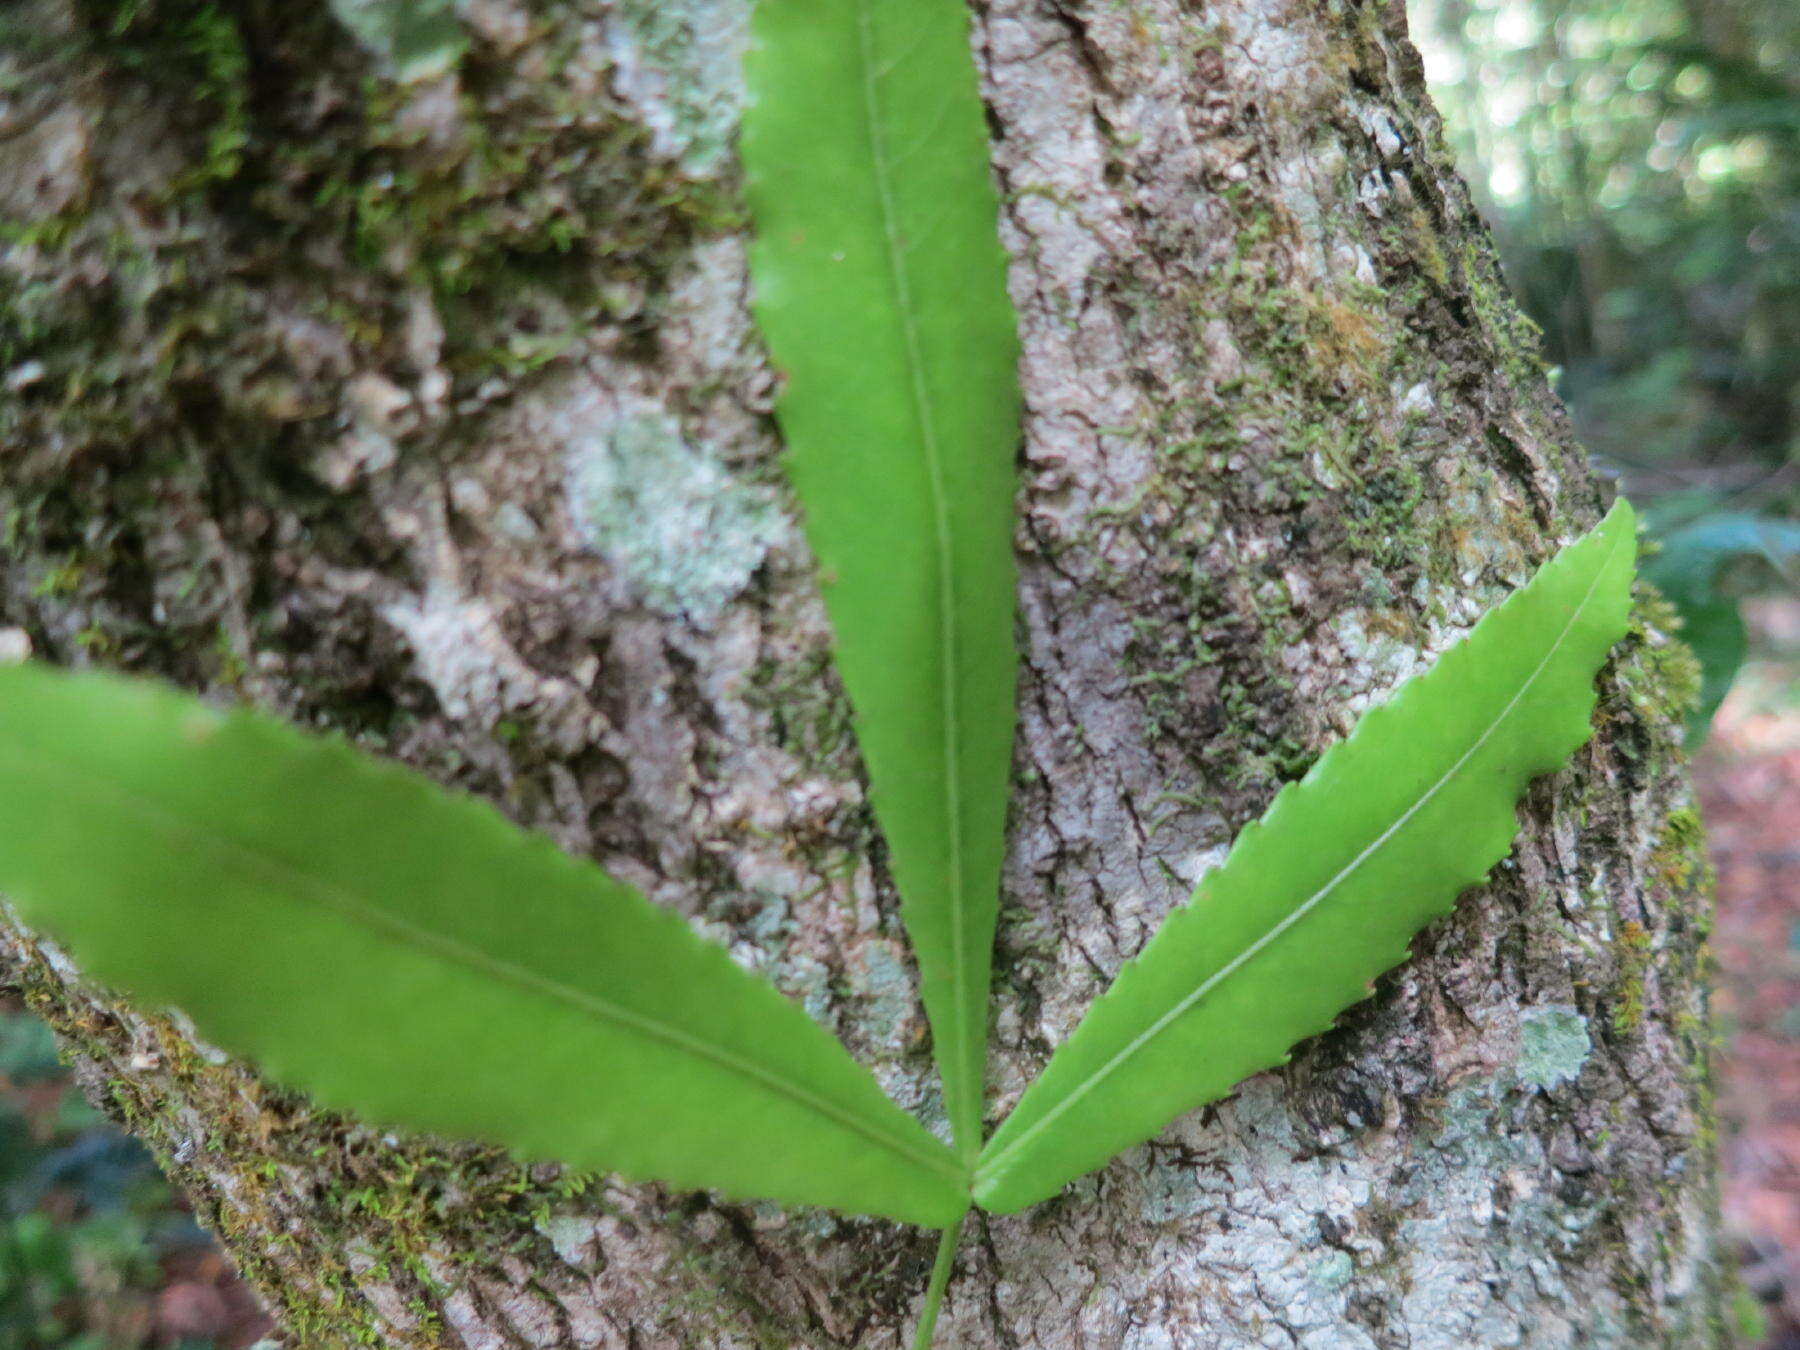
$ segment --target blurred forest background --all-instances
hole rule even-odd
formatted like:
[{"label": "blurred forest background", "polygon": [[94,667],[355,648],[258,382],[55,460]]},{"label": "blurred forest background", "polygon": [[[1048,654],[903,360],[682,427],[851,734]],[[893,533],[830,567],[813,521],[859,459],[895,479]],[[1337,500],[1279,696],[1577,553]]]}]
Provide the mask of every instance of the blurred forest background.
[{"label": "blurred forest background", "polygon": [[[1745,1346],[1800,1350],[1800,584],[1800,0],[1411,0],[1413,27],[1459,160],[1493,228],[1515,291],[1544,334],[1545,353],[1586,444],[1648,515],[1662,549],[1647,568],[1681,610],[1707,671],[1706,699],[1693,727],[1697,769],[1719,877],[1719,1081],[1727,1222],[1745,1283],[1737,1314]],[[0,997],[0,1350],[243,1350],[268,1328],[142,1152],[90,1110],[58,1064],[46,1029]]]}]

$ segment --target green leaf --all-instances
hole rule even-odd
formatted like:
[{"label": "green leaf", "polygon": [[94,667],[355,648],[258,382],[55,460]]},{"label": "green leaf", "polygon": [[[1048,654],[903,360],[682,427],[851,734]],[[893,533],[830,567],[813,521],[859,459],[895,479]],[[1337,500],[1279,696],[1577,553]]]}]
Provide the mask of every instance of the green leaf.
[{"label": "green leaf", "polygon": [[459,23],[452,0],[329,0],[329,7],[342,24],[405,83],[435,79],[456,68],[467,48],[467,38]]},{"label": "green leaf", "polygon": [[1011,1212],[1051,1195],[1067,1182],[1155,1133],[1176,1115],[1224,1095],[1248,1075],[1284,1061],[1293,1044],[1326,1028],[1343,1009],[1369,995],[1374,978],[1405,958],[1410,938],[1504,857],[1517,830],[1514,803],[1532,778],[1559,767],[1589,736],[1596,670],[1626,626],[1635,547],[1635,518],[1622,500],[1597,530],[1564,550],[1428,670],[1363,718],[1349,738],[1331,748],[1302,780],[1283,789],[1262,819],[1243,829],[1225,862],[1208,875],[1093,1007],[990,1141],[977,1166],[975,1200],[990,1211]]},{"label": "green leaf", "polygon": [[1708,512],[1665,531],[1651,528],[1662,549],[1644,565],[1644,575],[1672,602],[1683,621],[1681,635],[1701,662],[1702,682],[1698,703],[1689,716],[1687,742],[1693,748],[1704,742],[1715,713],[1731,689],[1748,653],[1748,633],[1740,612],[1740,595],[1721,586],[1722,576],[1746,560],[1760,560],[1778,576],[1790,574],[1795,559],[1800,557],[1800,523],[1736,512]]},{"label": "green leaf", "polygon": [[84,970],[135,995],[188,1012],[202,1035],[329,1105],[382,1125],[495,1141],[520,1155],[691,1186],[942,1225],[967,1208],[966,1174],[949,1150],[885,1097],[869,1074],[801,1010],[668,913],[472,798],[447,793],[416,774],[244,709],[224,714],[159,686],[25,665],[0,669],[0,883],[27,920],[67,943]]},{"label": "green leaf", "polygon": [[1673,600],[1681,619],[1680,638],[1687,643],[1700,663],[1700,686],[1694,706],[1690,709],[1686,725],[1685,744],[1692,751],[1705,742],[1716,714],[1733,687],[1749,653],[1749,633],[1736,596],[1716,596],[1708,598],[1690,595]]},{"label": "green leaf", "polygon": [[1013,506],[1018,419],[1017,346],[965,9],[960,0],[762,0],[754,14],[741,154],[757,236],[751,256],[755,312],[785,385],[778,411],[837,641],[837,654],[919,966],[952,1128],[966,1158],[979,1147],[990,965],[1009,782],[1015,696]]}]

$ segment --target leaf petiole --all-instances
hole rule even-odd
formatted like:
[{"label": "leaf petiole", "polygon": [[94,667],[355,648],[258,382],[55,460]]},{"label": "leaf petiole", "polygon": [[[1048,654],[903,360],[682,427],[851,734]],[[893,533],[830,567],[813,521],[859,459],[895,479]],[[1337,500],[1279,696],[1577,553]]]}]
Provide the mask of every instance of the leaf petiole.
[{"label": "leaf petiole", "polygon": [[954,1260],[964,1219],[960,1218],[941,1231],[936,1257],[914,1337],[913,1350],[930,1350],[932,1343],[937,1319],[954,1264]]}]

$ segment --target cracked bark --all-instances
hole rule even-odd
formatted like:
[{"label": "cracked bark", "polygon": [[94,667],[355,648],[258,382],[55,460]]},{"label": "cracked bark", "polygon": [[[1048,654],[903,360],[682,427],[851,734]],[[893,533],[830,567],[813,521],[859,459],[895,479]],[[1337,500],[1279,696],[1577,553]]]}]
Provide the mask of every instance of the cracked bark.
[{"label": "cracked bark", "polygon": [[[158,0],[147,28],[110,0],[26,0],[0,38],[11,101],[0,113],[0,341],[6,362],[0,615],[52,660],[118,664],[344,730],[555,835],[721,937],[831,1025],[907,1106],[935,1111],[922,1017],[768,413],[771,378],[749,325],[730,144],[743,0],[464,4],[470,46],[456,73],[404,85],[312,5]],[[973,23],[1026,355],[1020,512],[1022,713],[994,1017],[993,1113],[1002,1112],[1095,994],[1280,785],[1597,513],[1602,493],[1572,440],[1440,139],[1398,6],[1289,0],[988,0]],[[1607,675],[1594,744],[1527,798],[1519,850],[1326,1038],[1028,1215],[974,1225],[950,1289],[940,1343],[972,1347],[1723,1346],[1703,955],[1708,895],[1676,723],[1690,672],[1650,596]],[[52,948],[9,926],[6,969],[61,1033],[92,1095],[149,1142],[282,1316],[294,1346],[899,1346],[930,1267],[929,1236],[520,1167],[484,1150],[381,1136],[321,1113],[84,982]]]}]

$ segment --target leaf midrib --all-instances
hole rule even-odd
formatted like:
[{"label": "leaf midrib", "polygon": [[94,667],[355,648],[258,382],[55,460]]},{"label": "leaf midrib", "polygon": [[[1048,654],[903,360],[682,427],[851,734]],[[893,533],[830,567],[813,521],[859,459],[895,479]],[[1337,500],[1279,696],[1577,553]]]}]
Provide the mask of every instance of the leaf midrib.
[{"label": "leaf midrib", "polygon": [[[54,760],[14,746],[12,761],[26,760],[42,775],[80,793],[109,798],[113,808],[136,817],[177,841],[210,853],[226,871],[235,867],[274,885],[269,893],[302,904],[301,891],[328,910],[393,942],[549,999],[710,1062],[799,1105],[882,1148],[960,1183],[967,1175],[946,1157],[936,1157],[884,1132],[807,1089],[680,1028],[656,1020],[604,998],[543,975],[378,910],[330,880],[310,874],[291,859],[186,822],[129,791],[64,768]],[[558,852],[557,860],[578,865]]]},{"label": "leaf midrib", "polygon": [[[952,1043],[963,1110],[981,1097],[981,1074],[969,1061],[968,953],[966,936],[960,768],[960,706],[955,676],[958,647],[954,623],[954,555],[936,422],[904,259],[887,145],[883,132],[876,74],[870,0],[858,0],[857,9],[860,72],[865,123],[883,227],[889,277],[906,349],[914,411],[919,423],[930,495],[937,557],[939,628],[942,655],[940,682],[950,863],[948,879],[951,927],[952,998],[956,1023]],[[972,1165],[979,1150],[978,1116],[973,1130],[965,1120],[952,1120],[953,1134],[966,1163]]]},{"label": "leaf midrib", "polygon": [[1461,771],[1513,712],[1560,649],[1587,608],[1618,549],[1624,544],[1616,541],[1596,571],[1584,596],[1535,668],[1504,707],[1463,754],[1412,805],[1326,883],[1269,930],[1165,1013],[1001,1150],[975,1167],[975,1186],[1000,1171],[1005,1160],[1029,1143],[1214,989],[1237,972],[1311,912],[1368,859],[1381,849]]}]

